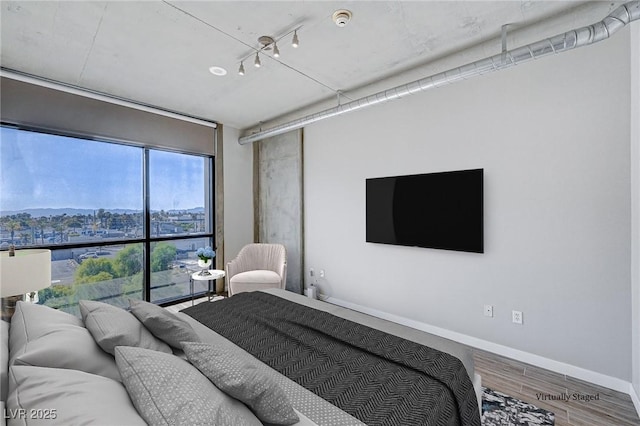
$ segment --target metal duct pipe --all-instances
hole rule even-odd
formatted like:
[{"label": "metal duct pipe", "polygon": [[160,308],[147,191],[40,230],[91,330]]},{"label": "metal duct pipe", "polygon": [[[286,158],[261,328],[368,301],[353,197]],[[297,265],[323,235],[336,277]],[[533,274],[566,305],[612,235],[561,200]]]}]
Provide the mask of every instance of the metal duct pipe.
[{"label": "metal duct pipe", "polygon": [[313,114],[246,136],[240,137],[238,142],[242,145],[254,142],[290,131],[321,120],[403,97],[462,80],[507,68],[554,53],[559,53],[595,43],[608,38],[613,34],[631,22],[640,19],[640,0],[636,0],[624,4],[616,9],[601,21],[591,25],[570,31],[527,45],[486,58],[406,84],[383,91]]}]

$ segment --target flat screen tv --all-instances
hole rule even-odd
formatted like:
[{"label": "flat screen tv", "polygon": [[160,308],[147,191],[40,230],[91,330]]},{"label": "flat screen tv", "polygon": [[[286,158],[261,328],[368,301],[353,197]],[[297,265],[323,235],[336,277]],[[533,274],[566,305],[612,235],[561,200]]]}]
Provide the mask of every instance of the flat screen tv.
[{"label": "flat screen tv", "polygon": [[483,222],[483,169],[466,170],[366,179],[366,242],[480,253],[484,253]]}]

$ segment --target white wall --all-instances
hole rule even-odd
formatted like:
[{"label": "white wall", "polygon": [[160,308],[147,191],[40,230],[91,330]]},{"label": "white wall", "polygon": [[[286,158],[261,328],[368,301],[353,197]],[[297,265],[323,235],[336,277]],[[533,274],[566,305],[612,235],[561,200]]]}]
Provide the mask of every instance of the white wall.
[{"label": "white wall", "polygon": [[[629,29],[605,42],[318,123],[305,127],[304,175],[305,229],[305,267],[326,270],[326,278],[319,281],[322,292],[332,297],[527,353],[572,366],[619,384],[631,381],[630,189]],[[485,254],[476,254],[365,243],[365,178],[462,169],[485,168]],[[511,324],[511,310],[524,311],[524,325]],[[494,304],[494,318],[483,317],[483,304]]]},{"label": "white wall", "polygon": [[224,244],[226,261],[233,260],[243,246],[253,242],[253,147],[249,145],[242,146],[238,144],[239,130],[228,126],[223,126],[223,135],[224,199]]},{"label": "white wall", "polygon": [[633,392],[632,397],[638,411],[640,412],[640,25],[634,25],[631,29],[631,137],[631,162],[632,178],[631,183],[632,205],[632,273],[632,295],[633,305],[632,334],[633,386]]}]

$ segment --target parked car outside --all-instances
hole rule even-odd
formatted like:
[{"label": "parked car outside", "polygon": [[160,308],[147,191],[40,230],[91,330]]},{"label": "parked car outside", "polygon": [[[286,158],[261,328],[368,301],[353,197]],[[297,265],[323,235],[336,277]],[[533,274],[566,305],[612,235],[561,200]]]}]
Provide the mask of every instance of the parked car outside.
[{"label": "parked car outside", "polygon": [[88,252],[79,256],[79,259],[83,259],[82,260],[90,258],[98,258],[98,254],[95,252]]}]

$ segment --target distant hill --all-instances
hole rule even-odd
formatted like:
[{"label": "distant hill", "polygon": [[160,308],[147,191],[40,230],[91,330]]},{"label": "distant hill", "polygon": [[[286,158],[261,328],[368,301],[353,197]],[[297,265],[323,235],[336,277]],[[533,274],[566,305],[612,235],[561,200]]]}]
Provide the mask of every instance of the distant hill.
[{"label": "distant hill", "polygon": [[[23,213],[27,213],[35,218],[39,217],[60,216],[66,214],[67,216],[82,215],[91,215],[99,209],[56,208],[34,208],[32,209],[26,209],[14,211],[0,211],[0,216],[9,216]],[[204,213],[204,207],[195,207],[197,208],[185,209],[178,209],[166,210],[167,213],[173,214],[182,212],[191,213]],[[141,213],[141,210],[127,209],[104,209],[110,213],[129,214]]]}]

